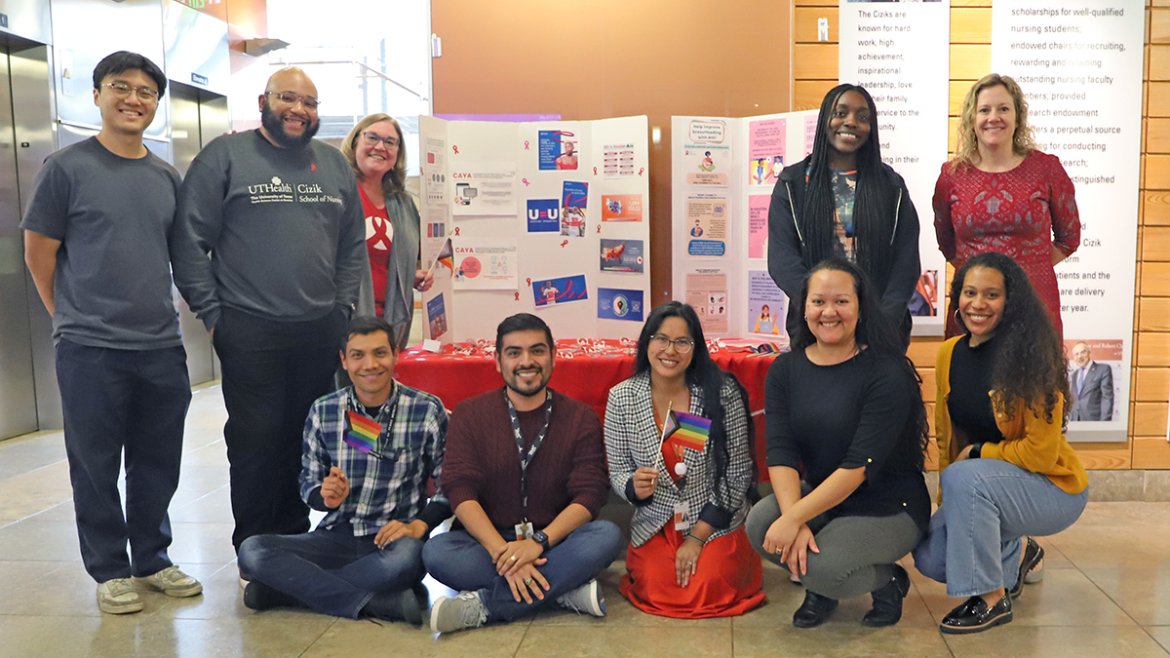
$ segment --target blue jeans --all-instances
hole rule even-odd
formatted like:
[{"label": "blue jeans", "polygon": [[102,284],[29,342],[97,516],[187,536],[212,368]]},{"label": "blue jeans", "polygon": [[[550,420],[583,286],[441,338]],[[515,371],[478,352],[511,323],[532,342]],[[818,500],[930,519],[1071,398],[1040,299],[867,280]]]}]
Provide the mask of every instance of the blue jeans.
[{"label": "blue jeans", "polygon": [[939,478],[944,503],[932,517],[928,534],[913,552],[916,566],[923,575],[946,584],[949,597],[966,597],[985,594],[1001,587],[1009,589],[1016,584],[1021,557],[1021,537],[1027,535],[1051,535],[1070,527],[1082,513],[1088,498],[1088,490],[1075,494],[1066,493],[1043,475],[1028,471],[1008,462],[995,459],[970,459],[957,462],[944,470]]},{"label": "blue jeans", "polygon": [[354,538],[348,526],[339,526],[332,529],[321,529],[298,535],[255,535],[245,540],[237,555],[241,575],[295,598],[309,608],[325,614],[356,619],[364,606],[375,594],[405,590],[420,582],[424,574],[421,557],[423,542],[409,537],[399,539],[380,550],[374,543],[374,535]]},{"label": "blue jeans", "polygon": [[[64,433],[81,553],[85,569],[97,582],[133,576],[148,576],[171,565],[167,550],[173,539],[167,510],[179,482],[184,423],[191,396],[184,349],[180,347],[136,351],[84,346],[61,338],[56,347],[56,366],[64,420]],[[118,489],[119,469],[124,459],[126,475],[125,513]]]},{"label": "blue jeans", "polygon": [[[498,575],[490,556],[477,540],[464,530],[451,531],[430,539],[423,549],[423,560],[427,570],[435,579],[453,589],[461,591],[478,591],[487,610],[489,621],[507,621],[533,614],[542,607],[554,603],[557,598],[589,581],[615,560],[626,544],[622,531],[613,522],[598,520],[584,524],[543,555],[549,561],[538,569],[551,585],[543,600],[534,599],[532,603],[516,602],[506,579]],[[514,540],[514,533],[503,533],[504,540]]]}]

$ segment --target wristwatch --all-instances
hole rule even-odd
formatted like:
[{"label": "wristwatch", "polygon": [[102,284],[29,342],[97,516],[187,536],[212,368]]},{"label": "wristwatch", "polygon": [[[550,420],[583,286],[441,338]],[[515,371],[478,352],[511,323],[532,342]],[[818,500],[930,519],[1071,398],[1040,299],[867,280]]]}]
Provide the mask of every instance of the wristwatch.
[{"label": "wristwatch", "polygon": [[973,443],[969,452],[968,457],[973,459],[977,459],[981,458],[981,450],[983,446],[983,443]]},{"label": "wristwatch", "polygon": [[532,539],[541,545],[544,551],[548,551],[550,548],[550,543],[547,534],[541,530],[533,532]]}]

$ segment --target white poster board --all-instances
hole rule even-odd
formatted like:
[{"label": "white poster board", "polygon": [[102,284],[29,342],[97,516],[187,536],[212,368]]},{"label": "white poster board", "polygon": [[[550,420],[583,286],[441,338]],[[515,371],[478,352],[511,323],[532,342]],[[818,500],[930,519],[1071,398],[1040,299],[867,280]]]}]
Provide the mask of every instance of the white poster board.
[{"label": "white poster board", "polygon": [[942,335],[945,328],[944,290],[946,263],[938,247],[933,228],[932,195],[941,166],[948,158],[948,136],[950,1],[907,3],[841,1],[839,7],[839,81],[863,86],[873,98],[878,113],[883,160],[904,177],[920,221],[919,248],[923,272],[911,304],[914,323],[913,335]]},{"label": "white poster board", "polygon": [[636,337],[644,320],[649,293],[648,119],[643,116],[588,121],[519,123],[452,121],[420,116],[420,143],[422,180],[423,262],[429,266],[450,237],[452,255],[435,268],[435,284],[423,297],[427,337],[444,342],[494,339],[496,325],[508,314],[534,312],[548,322],[556,338],[588,337],[611,338]]},{"label": "white poster board", "polygon": [[1073,255],[1056,267],[1066,348],[1070,355],[1075,344],[1083,342],[1091,347],[1093,362],[1107,364],[1113,373],[1113,412],[1108,420],[1070,422],[1068,437],[1074,441],[1126,440],[1132,352],[1133,315],[1138,214],[1144,21],[1144,4],[1139,0],[1069,0],[1059,3],[1040,0],[997,0],[992,6],[992,66],[995,71],[1013,77],[1021,85],[1029,106],[1029,121],[1041,150],[1058,156],[1075,185],[1081,224],[1081,245]]},{"label": "white poster board", "polygon": [[672,222],[673,298],[693,305],[702,320],[705,336],[734,337],[786,345],[789,340],[784,326],[788,300],[767,274],[767,216],[771,193],[783,167],[805,158],[811,150],[817,111],[805,111],[740,118],[714,117],[672,117]]}]

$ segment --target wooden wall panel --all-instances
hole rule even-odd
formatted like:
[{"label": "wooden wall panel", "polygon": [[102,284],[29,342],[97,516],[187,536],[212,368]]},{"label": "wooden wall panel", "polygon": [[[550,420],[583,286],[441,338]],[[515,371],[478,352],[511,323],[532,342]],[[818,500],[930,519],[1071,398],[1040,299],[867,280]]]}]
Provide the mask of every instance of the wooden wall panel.
[{"label": "wooden wall panel", "polygon": [[[1078,453],[1089,468],[1170,468],[1170,445],[1165,441],[1168,386],[1170,382],[1170,0],[1154,0],[1149,10],[1143,117],[1142,194],[1140,205],[1139,271],[1141,275],[1135,318],[1133,392],[1130,439],[1125,443],[1077,444]],[[948,142],[953,153],[957,120],[963,98],[971,83],[990,71],[991,0],[952,0]],[[823,94],[836,80],[837,45],[806,43],[794,47],[794,103],[799,102],[802,108],[815,107]],[[908,351],[924,379],[924,396],[933,401],[934,359],[940,340],[916,338]],[[823,15],[837,4],[829,0],[794,0],[796,16]],[[824,57],[820,64],[799,61],[810,56]],[[836,26],[831,24],[831,37],[837,38]],[[809,27],[799,24],[793,28],[798,32]],[[931,420],[933,424],[933,402],[929,402]],[[815,40],[815,17],[810,27]],[[923,215],[927,227],[929,213]]]}]

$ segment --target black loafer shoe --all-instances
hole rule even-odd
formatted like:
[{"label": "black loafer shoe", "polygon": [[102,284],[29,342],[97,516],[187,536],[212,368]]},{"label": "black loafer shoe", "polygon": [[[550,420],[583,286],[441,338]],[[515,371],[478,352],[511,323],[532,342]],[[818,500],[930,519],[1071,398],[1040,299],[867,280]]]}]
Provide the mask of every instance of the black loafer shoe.
[{"label": "black loafer shoe", "polygon": [[838,600],[819,595],[806,590],[806,595],[803,603],[795,612],[793,616],[793,626],[800,628],[811,628],[823,624],[838,604]]},{"label": "black loafer shoe", "polygon": [[1023,558],[1020,566],[1016,583],[1009,591],[1011,598],[1015,599],[1019,597],[1026,582],[1031,583],[1040,582],[1043,572],[1037,569],[1042,568],[1042,564],[1045,553],[1043,548],[1029,536],[1026,541]]},{"label": "black loafer shoe", "polygon": [[1013,620],[1013,615],[1011,597],[1005,594],[995,605],[989,607],[980,596],[973,596],[945,616],[940,625],[940,631],[945,634],[964,634],[981,632],[995,626],[1005,624]]},{"label": "black loafer shoe", "polygon": [[873,603],[872,609],[866,613],[862,620],[862,624],[868,627],[882,627],[896,624],[900,619],[902,615],[903,600],[909,591],[910,583],[908,574],[899,564],[893,564],[894,573],[890,581],[872,593]]}]

